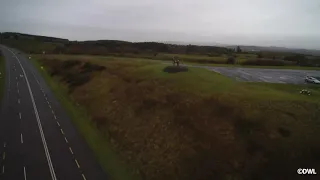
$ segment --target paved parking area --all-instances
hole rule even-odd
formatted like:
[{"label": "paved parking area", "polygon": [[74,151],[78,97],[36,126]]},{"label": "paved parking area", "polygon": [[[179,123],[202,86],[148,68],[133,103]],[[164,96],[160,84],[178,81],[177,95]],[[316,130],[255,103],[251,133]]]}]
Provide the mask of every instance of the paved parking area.
[{"label": "paved parking area", "polygon": [[305,84],[304,79],[306,75],[320,77],[320,71],[312,70],[300,70],[278,69],[271,69],[249,68],[243,68],[221,67],[215,67],[201,66],[210,70],[221,74],[238,80],[240,81],[257,82],[281,83],[296,84]]}]

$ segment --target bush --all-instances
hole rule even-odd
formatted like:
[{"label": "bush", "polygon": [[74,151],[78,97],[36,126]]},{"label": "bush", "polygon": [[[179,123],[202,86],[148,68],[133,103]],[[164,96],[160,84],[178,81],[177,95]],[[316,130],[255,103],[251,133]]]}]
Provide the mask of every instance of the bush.
[{"label": "bush", "polygon": [[227,59],[227,64],[235,64],[236,60],[235,61],[235,57],[231,56]]}]

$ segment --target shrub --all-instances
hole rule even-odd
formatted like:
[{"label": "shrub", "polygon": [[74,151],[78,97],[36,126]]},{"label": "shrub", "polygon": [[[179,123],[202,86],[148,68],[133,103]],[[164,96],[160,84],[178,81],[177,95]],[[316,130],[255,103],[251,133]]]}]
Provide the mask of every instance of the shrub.
[{"label": "shrub", "polygon": [[235,57],[231,56],[227,59],[227,64],[235,64],[236,60],[235,61]]}]

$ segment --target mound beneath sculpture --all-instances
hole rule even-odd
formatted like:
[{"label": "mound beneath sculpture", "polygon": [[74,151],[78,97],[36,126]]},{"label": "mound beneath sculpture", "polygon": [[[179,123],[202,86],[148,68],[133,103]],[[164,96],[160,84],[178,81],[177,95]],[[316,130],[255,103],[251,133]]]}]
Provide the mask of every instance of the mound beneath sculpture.
[{"label": "mound beneath sculpture", "polygon": [[184,66],[168,66],[164,68],[163,71],[163,72],[172,73],[186,72],[188,71],[188,67]]}]

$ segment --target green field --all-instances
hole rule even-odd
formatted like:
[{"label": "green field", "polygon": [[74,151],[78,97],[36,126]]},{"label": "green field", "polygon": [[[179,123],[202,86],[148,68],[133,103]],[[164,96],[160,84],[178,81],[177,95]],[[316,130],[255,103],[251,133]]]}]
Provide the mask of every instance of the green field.
[{"label": "green field", "polygon": [[[196,68],[189,68],[188,72],[173,74],[161,71],[167,66],[156,61],[141,59],[91,56],[46,56],[46,60],[41,56],[36,56],[36,61],[32,60],[37,67],[44,66],[43,75],[56,96],[65,108],[76,126],[85,138],[103,167],[113,179],[173,179],[277,179],[280,175],[286,179],[294,179],[296,169],[307,165],[314,168],[319,168],[320,134],[318,130],[320,126],[320,89],[316,86],[304,86],[281,84],[255,83],[248,83],[238,82],[207,70]],[[299,94],[300,89],[309,89],[312,93],[311,97]]]}]

